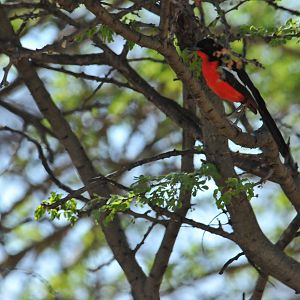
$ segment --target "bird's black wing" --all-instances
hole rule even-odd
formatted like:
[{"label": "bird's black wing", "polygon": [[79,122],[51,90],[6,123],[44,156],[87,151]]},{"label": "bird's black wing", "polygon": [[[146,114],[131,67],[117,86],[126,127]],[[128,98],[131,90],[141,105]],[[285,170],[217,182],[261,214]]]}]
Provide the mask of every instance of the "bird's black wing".
[{"label": "bird's black wing", "polygon": [[246,106],[250,108],[252,112],[256,114],[258,109],[255,97],[254,96],[251,91],[243,81],[240,77],[237,68],[233,67],[229,68],[225,66],[220,66],[220,69],[221,77],[224,81],[228,82],[231,86],[242,94],[245,98],[245,102]]},{"label": "bird's black wing", "polygon": [[263,120],[269,131],[273,137],[278,147],[279,151],[286,161],[291,163],[292,166],[293,160],[291,156],[289,148],[275,122],[268,110],[265,102],[260,93],[253,83],[244,69],[237,68],[234,64],[231,68],[222,65],[220,68],[222,79],[229,83],[234,88],[245,96],[246,105],[255,113],[257,108]]}]

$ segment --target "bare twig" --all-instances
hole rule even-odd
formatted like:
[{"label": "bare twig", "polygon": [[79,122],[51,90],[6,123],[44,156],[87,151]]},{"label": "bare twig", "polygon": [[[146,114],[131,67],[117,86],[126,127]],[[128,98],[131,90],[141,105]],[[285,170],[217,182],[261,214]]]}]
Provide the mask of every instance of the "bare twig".
[{"label": "bare twig", "polygon": [[219,228],[212,227],[202,223],[193,220],[185,217],[179,216],[179,215],[175,213],[159,207],[153,207],[154,210],[160,215],[169,217],[172,221],[178,222],[182,224],[187,224],[195,228],[198,228],[223,237],[233,241],[235,241],[235,234],[233,233],[229,233],[218,227]]},{"label": "bare twig", "polygon": [[143,159],[135,162],[123,167],[107,176],[109,178],[115,178],[119,176],[126,171],[129,171],[139,166],[149,163],[159,160],[172,157],[175,156],[183,155],[196,154],[202,154],[203,152],[196,149],[189,149],[187,150],[174,150],[159,154],[158,155]]},{"label": "bare twig", "polygon": [[243,254],[244,256],[244,252],[241,252],[239,253],[235,256],[227,261],[224,265],[219,272],[220,275],[222,275],[229,265],[233,263],[235,261],[239,259],[239,256],[240,258]]},{"label": "bare twig", "polygon": [[149,215],[149,212],[150,214],[151,210],[149,210],[144,213],[139,213],[132,210],[128,210],[124,212],[129,215],[135,217],[133,218],[138,219],[139,218],[144,219],[156,224],[159,224],[165,227],[167,226],[169,221],[164,219],[155,218]]},{"label": "bare twig", "polygon": [[275,9],[279,9],[290,13],[297,16],[300,16],[300,11],[299,11],[289,8],[278,5],[274,0],[265,0],[266,3],[271,6],[275,8]]},{"label": "bare twig", "polygon": [[136,254],[141,247],[145,242],[147,238],[153,229],[156,224],[157,223],[152,223],[148,228],[143,237],[140,243],[139,242],[133,250],[133,254],[134,253]]},{"label": "bare twig", "polygon": [[0,105],[23,120],[26,125],[30,124],[36,128],[37,128],[37,130],[43,134],[48,134],[53,137],[55,137],[55,134],[48,128],[42,123],[42,118],[39,117],[27,111],[26,111],[25,107],[21,106],[22,107],[16,107],[18,106],[12,104],[13,101],[3,101],[0,97]]},{"label": "bare twig", "polygon": [[14,129],[11,128],[7,126],[3,126],[5,127],[0,127],[0,131],[9,131],[9,132],[18,134],[24,137],[36,146],[41,162],[45,170],[48,174],[53,182],[60,188],[69,193],[73,193],[75,191],[72,189],[64,184],[57,178],[56,177],[51,169],[43,152],[43,150],[39,142],[34,139],[28,135],[24,132]]},{"label": "bare twig", "polygon": [[229,39],[231,35],[231,27],[227,21],[226,16],[226,12],[221,8],[219,3],[217,2],[219,1],[215,1],[214,4],[214,5],[216,8],[216,10],[219,15],[220,19],[223,24],[225,28],[225,40],[226,42],[225,46],[228,47],[229,45]]},{"label": "bare twig", "polygon": [[3,274],[8,273],[12,271],[20,272],[23,273],[28,276],[35,278],[41,282],[46,288],[51,295],[52,295],[54,299],[61,299],[62,295],[59,294],[51,284],[48,280],[39,273],[32,270],[23,269],[18,267],[15,267],[10,269],[8,268],[0,268],[0,272]]},{"label": "bare twig", "polygon": [[[103,81],[99,83],[99,84],[90,95],[86,97],[83,101],[84,104],[86,104],[89,100],[93,98],[93,97],[97,92],[98,91],[101,89],[105,82]],[[107,79],[108,79],[111,74],[114,70],[112,67],[106,74],[104,78]]]},{"label": "bare twig", "polygon": [[149,61],[153,62],[158,63],[166,64],[166,61],[163,59],[157,59],[150,57],[140,57],[138,58],[131,58],[127,60],[128,62],[141,61]]},{"label": "bare twig", "polygon": [[41,64],[36,64],[36,66],[55,71],[67,74],[72,76],[76,78],[80,78],[84,79],[89,80],[100,82],[103,84],[105,83],[109,83],[114,84],[119,87],[123,87],[135,90],[135,88],[130,85],[129,84],[118,81],[112,78],[94,76],[95,75],[90,75],[83,72],[79,73],[68,70],[62,67],[59,68]]},{"label": "bare twig", "polygon": [[98,267],[94,268],[88,268],[88,271],[92,272],[96,272],[102,269],[103,267],[108,266],[116,259],[113,257],[111,258],[106,262],[99,265]]}]

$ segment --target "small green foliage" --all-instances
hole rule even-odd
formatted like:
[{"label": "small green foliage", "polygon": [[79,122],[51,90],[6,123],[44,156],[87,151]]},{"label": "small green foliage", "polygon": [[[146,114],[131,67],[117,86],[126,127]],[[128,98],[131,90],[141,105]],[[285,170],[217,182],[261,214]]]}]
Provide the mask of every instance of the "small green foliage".
[{"label": "small green foliage", "polygon": [[292,19],[288,19],[285,24],[278,27],[264,28],[266,27],[257,27],[253,25],[245,25],[240,27],[240,32],[241,30],[242,35],[247,35],[260,37],[269,38],[270,40],[270,44],[273,46],[284,44],[289,40],[296,37],[296,38],[300,38],[300,24],[299,20]]},{"label": "small green foliage", "polygon": [[60,194],[58,194],[54,192],[50,192],[51,197],[48,198],[49,202],[49,204],[53,204],[59,201],[62,197],[62,195]]},{"label": "small green foliage", "polygon": [[187,52],[189,51],[182,51],[181,54],[182,59],[186,62],[187,62],[189,70],[193,73],[196,78],[200,78],[201,74],[201,58],[197,55],[195,51],[192,53]]},{"label": "small green foliage", "polygon": [[[135,20],[135,16],[124,16],[121,21],[135,31],[139,31],[139,26],[137,25],[137,21]],[[133,41],[127,40],[128,48],[130,50],[132,50],[134,48],[135,44]]]},{"label": "small green foliage", "polygon": [[114,41],[113,37],[114,33],[111,29],[111,28],[105,25],[100,25],[100,26],[96,32],[96,34],[100,35],[100,36],[104,43],[109,43]]},{"label": "small green foliage", "polygon": [[132,41],[129,41],[128,39],[128,49],[131,50],[133,49],[136,44]]},{"label": "small green foliage", "polygon": [[102,206],[100,210],[103,212],[109,212],[105,218],[104,220],[104,224],[106,225],[114,219],[115,215],[119,212],[123,212],[127,210],[130,206],[135,197],[134,193],[129,192],[126,196],[115,195],[111,195],[110,199],[107,202],[104,206]]},{"label": "small green foliage", "polygon": [[209,180],[210,179],[214,179],[217,180],[221,178],[221,176],[215,165],[211,163],[206,163],[204,164],[203,164],[199,171],[203,176],[207,176]]},{"label": "small green foliage", "polygon": [[133,15],[131,16],[127,16],[123,17],[121,21],[125,24],[132,28],[132,29],[137,30],[139,29],[137,21],[136,21],[134,16]]},{"label": "small green foliage", "polygon": [[255,196],[254,191],[254,187],[258,184],[256,183],[251,182],[247,179],[229,178],[226,181],[226,186],[225,188],[223,187],[215,189],[213,195],[216,201],[217,207],[220,209],[224,208],[226,204],[227,206],[231,201],[233,197],[238,197],[241,193],[245,193],[248,200],[249,201]]},{"label": "small green foliage", "polygon": [[[77,35],[75,39],[75,41],[79,43],[81,42],[85,39],[92,39],[94,35],[95,36],[99,36],[104,43],[110,43],[114,41],[114,31],[112,31],[111,27],[102,24],[94,27],[84,32]],[[135,30],[138,30],[138,26],[136,20],[128,17],[123,17],[122,22],[130,27]],[[135,45],[136,44],[132,41],[128,41],[128,46],[129,50],[132,50]]]},{"label": "small green foliage", "polygon": [[60,200],[62,199],[62,195],[54,192],[50,192],[51,196],[47,200],[43,200],[41,204],[37,207],[34,214],[35,220],[39,220],[40,219],[44,216],[46,212],[50,215],[51,220],[59,220],[62,214],[73,226],[75,224],[78,218],[77,217],[77,203],[75,199],[71,199],[63,203],[58,205],[54,208],[51,208],[48,206],[56,203]]},{"label": "small green foliage", "polygon": [[[131,190],[123,195],[112,195],[108,200],[94,194],[94,198],[90,200],[85,209],[91,208],[94,219],[99,222],[101,213],[105,213],[104,225],[112,221],[117,213],[124,212],[129,209],[131,205],[140,206],[148,205],[161,207],[169,210],[174,211],[182,206],[181,197],[186,193],[191,193],[192,197],[196,197],[199,191],[205,191],[209,190],[208,181],[212,179],[216,180],[221,177],[215,165],[210,163],[203,163],[201,167],[197,172],[189,173],[184,172],[158,176],[148,176],[142,175],[135,178],[135,182],[130,186]],[[59,220],[62,214],[73,226],[77,220],[77,203],[75,199],[71,199],[60,204],[58,202],[62,200],[62,195],[52,192],[47,202],[45,199],[37,208],[35,212],[35,219],[38,220],[47,212],[50,216],[51,220]],[[258,184],[249,182],[248,179],[229,178],[226,182],[226,188],[222,187],[215,190],[213,194],[218,208],[222,208],[231,202],[232,198],[240,195],[240,193],[245,193],[249,201],[254,197],[254,187]],[[51,208],[49,206],[56,203],[59,204]]]},{"label": "small green foliage", "polygon": [[169,209],[174,210],[181,207],[180,192],[187,192],[191,191],[193,196],[197,196],[196,195],[198,191],[203,191],[208,189],[206,183],[209,178],[205,175],[201,174],[201,172],[197,172],[193,173],[176,173],[160,176],[153,177],[151,176],[145,176],[143,175],[137,178],[136,182],[131,186],[134,195],[139,195],[138,203],[139,202],[142,204],[150,204],[155,205]]},{"label": "small green foliage", "polygon": [[93,38],[93,36],[99,35],[103,42],[105,43],[109,43],[114,41],[113,34],[114,36],[114,32],[111,29],[111,28],[105,25],[98,25],[76,36],[75,41],[78,42],[82,42],[85,38],[89,39]]},{"label": "small green foliage", "polygon": [[37,221],[43,217],[43,216],[46,212],[46,208],[41,204],[42,205],[39,205],[36,209],[34,213],[34,219]]},{"label": "small green foliage", "polygon": [[93,218],[96,224],[99,225],[100,223],[101,213],[100,209],[94,209],[93,211],[92,209],[91,215]]},{"label": "small green foliage", "polygon": [[215,166],[212,164],[205,164],[196,172],[192,173],[175,173],[159,176],[148,176],[142,175],[136,178],[135,182],[131,186],[131,191],[124,195],[113,195],[101,209],[107,213],[105,220],[105,223],[110,222],[118,212],[123,212],[130,208],[133,203],[137,206],[143,206],[147,204],[151,206],[157,206],[174,211],[182,206],[181,199],[182,194],[189,192],[195,197],[199,191],[207,191],[209,188],[207,184],[208,180],[219,176]]}]

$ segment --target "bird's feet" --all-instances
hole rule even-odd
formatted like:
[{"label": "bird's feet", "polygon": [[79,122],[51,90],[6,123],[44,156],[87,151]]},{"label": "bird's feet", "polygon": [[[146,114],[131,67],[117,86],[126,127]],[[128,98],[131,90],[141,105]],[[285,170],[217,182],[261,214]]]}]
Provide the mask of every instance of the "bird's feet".
[{"label": "bird's feet", "polygon": [[246,108],[245,104],[241,104],[241,105],[237,107],[234,111],[227,115],[227,117],[233,118],[237,118],[236,119],[233,123],[233,125],[237,126],[238,123],[244,115],[245,113]]}]

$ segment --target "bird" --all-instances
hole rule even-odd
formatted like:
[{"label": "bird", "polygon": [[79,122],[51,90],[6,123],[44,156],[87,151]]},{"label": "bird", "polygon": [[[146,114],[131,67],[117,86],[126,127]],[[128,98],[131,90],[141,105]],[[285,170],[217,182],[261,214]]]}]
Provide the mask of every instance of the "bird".
[{"label": "bird", "polygon": [[202,59],[202,74],[209,88],[221,99],[241,104],[244,110],[245,107],[249,109],[255,114],[259,113],[261,116],[264,123],[268,129],[277,145],[280,153],[283,157],[286,163],[291,165],[294,164],[290,151],[289,146],[285,141],[274,120],[268,110],[265,102],[259,91],[255,86],[246,72],[241,61],[233,60],[232,57],[231,51],[215,41],[211,38],[206,38],[197,42],[195,46],[190,50],[196,51],[197,55]]}]

